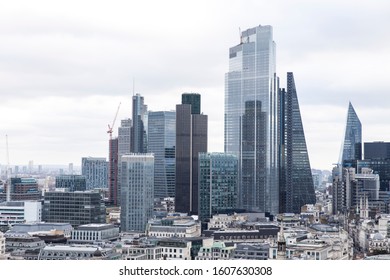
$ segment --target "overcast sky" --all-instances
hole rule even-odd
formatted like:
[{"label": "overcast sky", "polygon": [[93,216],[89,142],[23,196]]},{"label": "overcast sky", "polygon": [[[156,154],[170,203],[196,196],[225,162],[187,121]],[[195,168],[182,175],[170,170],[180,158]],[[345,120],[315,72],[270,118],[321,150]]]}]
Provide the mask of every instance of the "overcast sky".
[{"label": "overcast sky", "polygon": [[224,75],[228,70],[228,48],[239,44],[239,31],[259,25],[272,25],[276,44],[277,73],[284,88],[287,70],[294,73],[312,169],[330,169],[338,159],[347,115],[348,101],[352,103],[363,125],[363,141],[390,141],[390,0],[358,1],[354,0],[300,1],[289,0],[219,1],[60,1],[0,1],[0,165],[6,165],[6,134],[8,135],[10,164],[26,165],[31,159],[36,164],[81,164],[81,156],[108,157],[107,125],[112,123],[119,101],[121,106],[115,128],[115,136],[120,120],[131,116],[131,98],[135,79],[135,92],[142,94],[150,110],[174,110],[184,92],[199,92],[202,96],[202,111],[209,116],[209,151],[223,151]]}]

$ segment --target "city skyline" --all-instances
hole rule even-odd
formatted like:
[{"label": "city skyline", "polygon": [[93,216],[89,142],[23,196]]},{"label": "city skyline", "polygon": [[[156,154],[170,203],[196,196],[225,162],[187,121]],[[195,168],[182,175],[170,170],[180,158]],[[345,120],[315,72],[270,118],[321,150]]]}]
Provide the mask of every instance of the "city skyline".
[{"label": "city skyline", "polygon": [[[258,25],[271,25],[274,29],[274,38],[277,43],[277,72],[281,77],[281,85],[285,84],[282,73],[293,71],[299,90],[300,106],[311,167],[330,170],[338,160],[346,118],[344,109],[351,100],[364,127],[363,142],[390,141],[383,132],[389,129],[387,103],[387,73],[390,67],[389,40],[387,33],[390,22],[388,18],[390,3],[378,0],[370,3],[358,3],[343,0],[312,3],[301,1],[267,3],[267,1],[234,2],[226,7],[221,1],[188,3],[169,1],[165,3],[150,1],[130,5],[120,1],[119,6],[108,6],[101,3],[84,3],[68,2],[58,6],[46,1],[3,4],[0,13],[0,38],[3,43],[0,47],[0,92],[2,99],[0,106],[0,136],[8,135],[10,165],[25,165],[32,159],[35,165],[81,163],[81,157],[108,157],[108,145],[107,124],[111,124],[119,101],[122,105],[114,129],[114,137],[121,120],[131,117],[131,100],[133,93],[140,93],[151,111],[173,110],[184,91],[201,93],[203,102],[202,111],[209,116],[209,152],[223,152],[224,73],[228,71],[228,48],[239,40],[239,31]],[[1,146],[0,165],[7,165],[5,136]],[[186,18],[202,15],[202,21],[195,24]],[[156,8],[151,11],[147,8],[152,4]],[[222,5],[225,12],[219,12]]]}]

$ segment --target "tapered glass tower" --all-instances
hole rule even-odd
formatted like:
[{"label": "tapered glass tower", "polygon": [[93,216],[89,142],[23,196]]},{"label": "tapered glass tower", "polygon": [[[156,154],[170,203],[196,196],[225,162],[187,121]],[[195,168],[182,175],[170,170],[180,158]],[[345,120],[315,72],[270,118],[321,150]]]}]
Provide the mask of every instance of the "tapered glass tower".
[{"label": "tapered glass tower", "polygon": [[342,146],[342,149],[340,154],[340,158],[339,162],[344,165],[345,161],[353,161],[362,159],[362,126],[360,121],[356,113],[354,108],[350,102],[349,103],[346,127],[344,139]]},{"label": "tapered glass tower", "polygon": [[280,130],[281,134],[280,141],[280,196],[280,212],[301,213],[301,206],[308,204],[315,204],[316,200],[313,181],[305,137],[294,79],[293,72],[287,73],[287,92],[283,88],[280,93]]},{"label": "tapered glass tower", "polygon": [[240,207],[252,211],[270,212],[275,215],[279,210],[278,139],[278,80],[275,74],[275,44],[273,40],[272,26],[258,26],[241,32],[241,43],[229,49],[229,71],[225,76],[225,152],[235,154],[239,160],[239,201]]}]

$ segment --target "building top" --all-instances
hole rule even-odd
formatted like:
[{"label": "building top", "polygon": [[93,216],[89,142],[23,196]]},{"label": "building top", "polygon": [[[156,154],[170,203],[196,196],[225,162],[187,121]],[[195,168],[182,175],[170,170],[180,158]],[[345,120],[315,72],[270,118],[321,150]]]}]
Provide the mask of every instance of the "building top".
[{"label": "building top", "polygon": [[77,227],[77,230],[102,230],[115,228],[116,227],[112,224],[84,224],[86,225],[81,225]]}]

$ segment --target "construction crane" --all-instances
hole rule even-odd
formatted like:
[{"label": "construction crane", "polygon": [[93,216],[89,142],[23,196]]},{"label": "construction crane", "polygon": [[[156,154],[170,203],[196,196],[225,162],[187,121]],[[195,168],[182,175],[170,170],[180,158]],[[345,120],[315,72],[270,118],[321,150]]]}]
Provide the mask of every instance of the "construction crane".
[{"label": "construction crane", "polygon": [[109,133],[110,141],[112,138],[112,136],[113,128],[115,124],[116,119],[120,108],[121,102],[120,102],[117,109],[114,119],[111,126],[110,125],[109,123],[108,125],[108,129],[107,133]]}]

